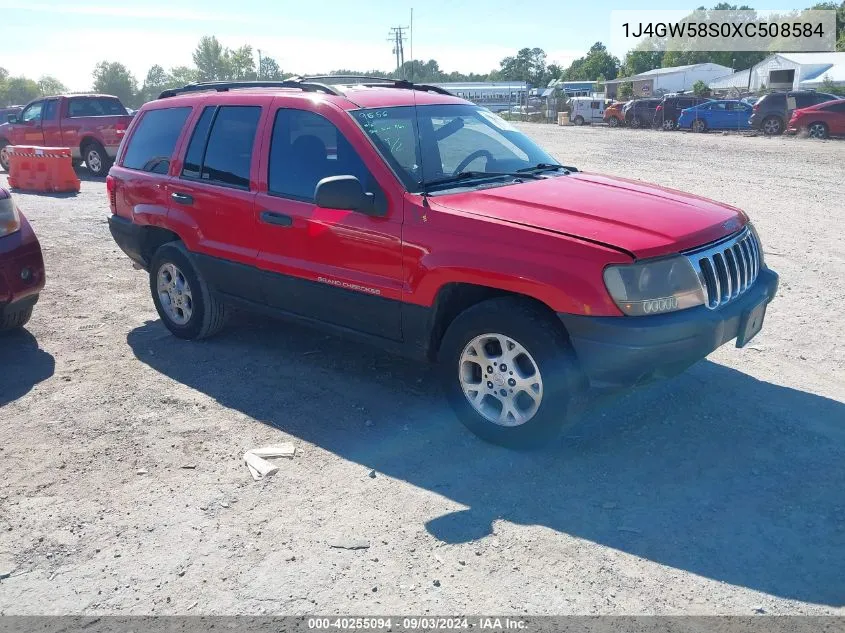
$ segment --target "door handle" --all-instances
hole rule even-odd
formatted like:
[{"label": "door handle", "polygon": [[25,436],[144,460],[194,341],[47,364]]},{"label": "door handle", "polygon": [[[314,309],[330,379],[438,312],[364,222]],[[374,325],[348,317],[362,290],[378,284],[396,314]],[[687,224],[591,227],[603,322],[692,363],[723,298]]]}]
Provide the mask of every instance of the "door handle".
[{"label": "door handle", "polygon": [[292,226],[293,221],[292,217],[284,214],[268,211],[262,211],[260,214],[261,221],[267,223],[285,227],[289,227]]},{"label": "door handle", "polygon": [[178,192],[173,192],[171,195],[172,200],[180,204],[191,205],[194,201],[193,197],[187,194],[182,193]]}]

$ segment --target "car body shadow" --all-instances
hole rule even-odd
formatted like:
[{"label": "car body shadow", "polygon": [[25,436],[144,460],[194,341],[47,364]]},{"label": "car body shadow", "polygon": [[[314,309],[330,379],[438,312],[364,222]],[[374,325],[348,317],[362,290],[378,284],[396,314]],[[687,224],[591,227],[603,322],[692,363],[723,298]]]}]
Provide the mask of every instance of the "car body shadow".
[{"label": "car body shadow", "polygon": [[0,407],[15,401],[27,393],[37,384],[54,375],[55,361],[52,355],[39,348],[37,341],[34,336],[25,329],[21,328],[12,331],[0,333]]},{"label": "car body shadow", "polygon": [[130,332],[127,339],[137,358],[158,371],[260,421],[382,473],[445,496],[467,508],[429,521],[425,529],[445,543],[461,543],[486,538],[497,520],[546,527],[692,573],[790,599],[837,606],[845,605],[845,468],[845,404],[761,380],[705,360],[681,376],[590,409],[552,448],[522,454],[484,444],[462,428],[439,396],[435,374],[428,366],[384,355],[377,350],[305,329],[255,317],[243,317],[217,338],[196,344],[165,336],[161,322],[150,322]]}]

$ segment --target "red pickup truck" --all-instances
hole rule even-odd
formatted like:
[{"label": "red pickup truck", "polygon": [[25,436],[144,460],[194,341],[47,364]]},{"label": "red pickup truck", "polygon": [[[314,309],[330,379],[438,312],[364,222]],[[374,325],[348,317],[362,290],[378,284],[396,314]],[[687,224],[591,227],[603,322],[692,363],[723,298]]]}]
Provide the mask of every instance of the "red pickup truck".
[{"label": "red pickup truck", "polygon": [[8,172],[9,164],[7,145],[25,145],[55,147],[70,147],[76,162],[84,162],[93,176],[105,176],[110,167],[119,145],[132,118],[117,97],[106,95],[91,94],[85,95],[56,96],[41,98],[26,105],[19,115],[0,125],[0,167]]}]

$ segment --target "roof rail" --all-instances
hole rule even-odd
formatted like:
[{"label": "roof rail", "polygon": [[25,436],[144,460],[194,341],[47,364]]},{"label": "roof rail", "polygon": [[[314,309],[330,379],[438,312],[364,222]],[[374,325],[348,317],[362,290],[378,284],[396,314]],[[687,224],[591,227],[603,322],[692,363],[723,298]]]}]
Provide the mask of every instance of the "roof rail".
[{"label": "roof rail", "polygon": [[217,81],[192,83],[180,88],[169,89],[162,92],[158,98],[163,99],[186,93],[209,91],[225,92],[231,90],[253,88],[293,88],[308,92],[321,92],[334,95],[341,94],[331,87],[323,84],[305,81],[298,78],[292,78],[284,81]]},{"label": "roof rail", "polygon": [[307,82],[330,80],[344,80],[349,79],[356,80],[356,84],[368,87],[390,87],[400,89],[405,89],[429,92],[452,96],[448,90],[438,86],[427,84],[416,84],[404,79],[397,79],[359,75],[321,75],[317,76],[297,77],[291,79]]}]

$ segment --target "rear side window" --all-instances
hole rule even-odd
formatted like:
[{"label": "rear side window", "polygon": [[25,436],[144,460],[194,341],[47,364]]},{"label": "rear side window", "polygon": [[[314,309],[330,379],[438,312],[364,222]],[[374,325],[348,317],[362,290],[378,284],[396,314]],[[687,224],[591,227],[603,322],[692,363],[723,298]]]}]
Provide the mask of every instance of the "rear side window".
[{"label": "rear side window", "polygon": [[120,101],[116,98],[106,97],[78,97],[69,99],[68,110],[68,118],[95,116],[111,116],[126,115],[127,113]]},{"label": "rear side window", "polygon": [[168,172],[170,159],[174,151],[176,143],[187,118],[191,111],[191,107],[181,107],[151,110],[144,113],[129,141],[122,163],[122,167],[155,173],[164,174]]},{"label": "rear side window", "polygon": [[255,138],[261,113],[261,106],[222,106],[217,108],[209,107],[205,109],[196,126],[186,155],[185,166],[181,175],[187,178],[198,178],[205,182],[240,188],[249,189],[250,168]]},{"label": "rear side window", "polygon": [[45,121],[53,121],[56,117],[56,112],[58,104],[58,100],[49,100],[45,102],[44,113],[43,117]]},{"label": "rear side window", "polygon": [[803,93],[799,93],[794,95],[796,104],[798,108],[805,107],[818,103],[816,99],[816,95]]},{"label": "rear side window", "polygon": [[826,106],[820,109],[833,112],[845,113],[845,101],[843,101]]}]

